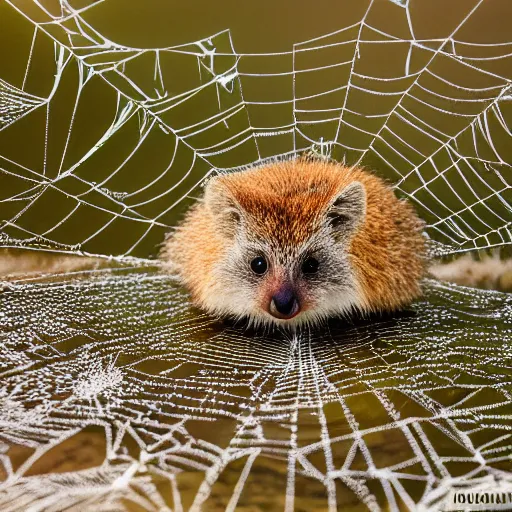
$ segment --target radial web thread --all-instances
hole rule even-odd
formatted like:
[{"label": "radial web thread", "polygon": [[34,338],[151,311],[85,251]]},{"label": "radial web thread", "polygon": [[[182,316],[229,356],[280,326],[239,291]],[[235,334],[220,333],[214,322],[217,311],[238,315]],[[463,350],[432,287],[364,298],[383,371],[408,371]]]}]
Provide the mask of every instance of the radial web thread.
[{"label": "radial web thread", "polygon": [[[394,183],[398,194],[410,200],[427,224],[426,233],[440,255],[511,244],[512,41],[486,42],[468,38],[468,28],[500,2],[468,1],[443,37],[422,39],[414,18],[415,0],[369,1],[359,22],[276,53],[239,53],[229,30],[179,46],[143,49],[120,45],[99,32],[88,19],[105,2],[55,2],[0,2],[0,18],[17,23],[23,66],[6,61],[0,70],[0,247],[107,256],[136,266],[0,282],[0,511],[67,510],[234,511],[438,510],[453,489],[511,489],[512,298],[504,294],[471,290],[427,280],[424,297],[400,316],[342,325],[333,321],[327,332],[257,335],[214,320],[192,309],[183,290],[156,269],[154,258],[158,245],[211,175],[309,151],[352,165],[365,165]],[[397,35],[384,22],[387,15],[396,20]],[[12,42],[0,33],[0,49]]]}]

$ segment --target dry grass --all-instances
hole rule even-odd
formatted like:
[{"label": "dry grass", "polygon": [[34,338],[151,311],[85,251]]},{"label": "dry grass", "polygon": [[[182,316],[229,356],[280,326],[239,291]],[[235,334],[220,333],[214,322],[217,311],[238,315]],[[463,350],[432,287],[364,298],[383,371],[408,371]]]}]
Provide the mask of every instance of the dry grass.
[{"label": "dry grass", "polygon": [[12,249],[0,249],[0,279],[7,281],[36,277],[48,274],[62,274],[72,272],[102,268],[108,266],[108,261],[104,259],[70,255],[62,255],[48,252]]},{"label": "dry grass", "polygon": [[[49,275],[62,274],[104,268],[111,266],[108,260],[102,259],[71,255],[62,255],[53,253],[38,251],[7,249],[0,249],[0,279],[6,281]],[[478,262],[469,253],[453,261],[445,263],[439,262],[432,265],[429,270],[435,278],[466,286],[508,292],[512,292],[512,259],[502,260],[497,254],[492,256],[483,256]]]},{"label": "dry grass", "polygon": [[471,254],[467,254],[451,262],[445,263],[437,263],[431,266],[430,273],[436,278],[465,286],[507,292],[512,292],[512,259],[504,260],[500,259],[499,254],[494,254],[493,256],[485,255],[478,261],[473,258]]}]

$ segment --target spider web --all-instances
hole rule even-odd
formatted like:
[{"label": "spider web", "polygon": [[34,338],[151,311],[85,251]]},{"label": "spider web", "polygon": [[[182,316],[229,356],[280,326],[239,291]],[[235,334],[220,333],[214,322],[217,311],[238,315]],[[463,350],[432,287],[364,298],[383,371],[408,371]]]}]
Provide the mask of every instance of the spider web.
[{"label": "spider web", "polygon": [[[148,268],[101,271],[10,282],[0,294],[1,378],[0,412],[1,510],[231,510],[438,510],[453,488],[489,489],[512,484],[510,457],[512,303],[510,297],[427,282],[426,296],[401,317],[343,326],[333,323],[328,332],[264,336],[237,330],[194,312],[170,278]],[[107,256],[133,264],[150,266],[157,247],[212,173],[224,172],[284,155],[290,157],[308,150],[353,165],[366,165],[394,183],[398,194],[411,200],[428,225],[426,231],[440,255],[511,244],[511,160],[512,41],[486,43],[460,36],[498,4],[482,0],[466,3],[443,37],[423,38],[414,17],[415,1],[370,1],[360,21],[324,36],[295,44],[288,52],[238,53],[229,30],[179,46],[146,49],[120,45],[99,32],[87,17],[105,2],[46,3],[1,2],[0,14],[24,26],[23,66],[0,68],[0,246]]]},{"label": "spider web", "polygon": [[328,333],[306,333],[290,338],[260,336],[221,325],[190,309],[182,292],[164,275],[128,272],[50,283],[18,283],[0,297],[2,333],[0,434],[3,440],[4,493],[0,498],[1,510],[75,510],[209,510],[357,510],[437,510],[452,488],[510,489],[511,425],[512,297],[490,292],[479,292],[428,282],[426,296],[408,315],[350,326],[331,325]]},{"label": "spider web", "polygon": [[[371,24],[372,1],[361,21],[329,35],[294,45],[290,52],[263,54],[238,54],[228,30],[189,44],[161,49],[138,49],[117,44],[95,30],[84,18],[98,3],[78,9],[63,1],[55,14],[36,3],[32,6],[11,5],[34,27],[25,67],[17,83],[0,82],[0,126],[3,132],[15,127],[37,126],[38,133],[30,134],[31,154],[16,147],[4,147],[0,156],[4,185],[0,199],[5,210],[1,227],[3,246],[36,246],[78,252],[147,258],[187,205],[187,200],[210,174],[255,163],[270,158],[313,150],[353,165],[368,165],[395,183],[398,193],[410,199],[428,224],[427,233],[447,253],[511,243],[510,127],[512,41],[492,44],[457,40],[459,31],[489,4],[481,0],[455,22],[446,38],[417,40],[407,3],[389,4],[406,22],[408,38],[399,38]],[[49,68],[34,94],[27,91],[38,58]],[[387,62],[385,67],[374,65],[378,58]],[[90,94],[102,100],[91,103]]]}]

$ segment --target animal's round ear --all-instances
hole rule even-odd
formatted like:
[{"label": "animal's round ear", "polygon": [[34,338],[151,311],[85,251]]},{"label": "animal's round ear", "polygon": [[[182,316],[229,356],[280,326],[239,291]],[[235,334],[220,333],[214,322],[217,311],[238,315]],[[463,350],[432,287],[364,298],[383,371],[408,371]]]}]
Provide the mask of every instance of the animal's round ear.
[{"label": "animal's round ear", "polygon": [[220,177],[215,177],[209,180],[205,188],[204,201],[205,205],[219,222],[219,228],[223,229],[225,233],[234,234],[241,223],[242,219],[242,209]]},{"label": "animal's round ear", "polygon": [[351,235],[364,219],[366,212],[366,192],[364,186],[359,182],[352,182],[341,191],[334,199],[327,211],[327,218],[335,233],[339,238],[344,239]]}]

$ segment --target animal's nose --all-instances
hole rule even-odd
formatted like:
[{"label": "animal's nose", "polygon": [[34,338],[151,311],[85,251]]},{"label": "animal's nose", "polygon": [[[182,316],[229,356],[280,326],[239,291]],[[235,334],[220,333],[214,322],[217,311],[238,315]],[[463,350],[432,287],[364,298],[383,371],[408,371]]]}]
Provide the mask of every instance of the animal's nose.
[{"label": "animal's nose", "polygon": [[275,317],[282,319],[289,319],[297,315],[300,309],[298,300],[292,288],[284,288],[273,296],[270,306],[270,313]]}]

